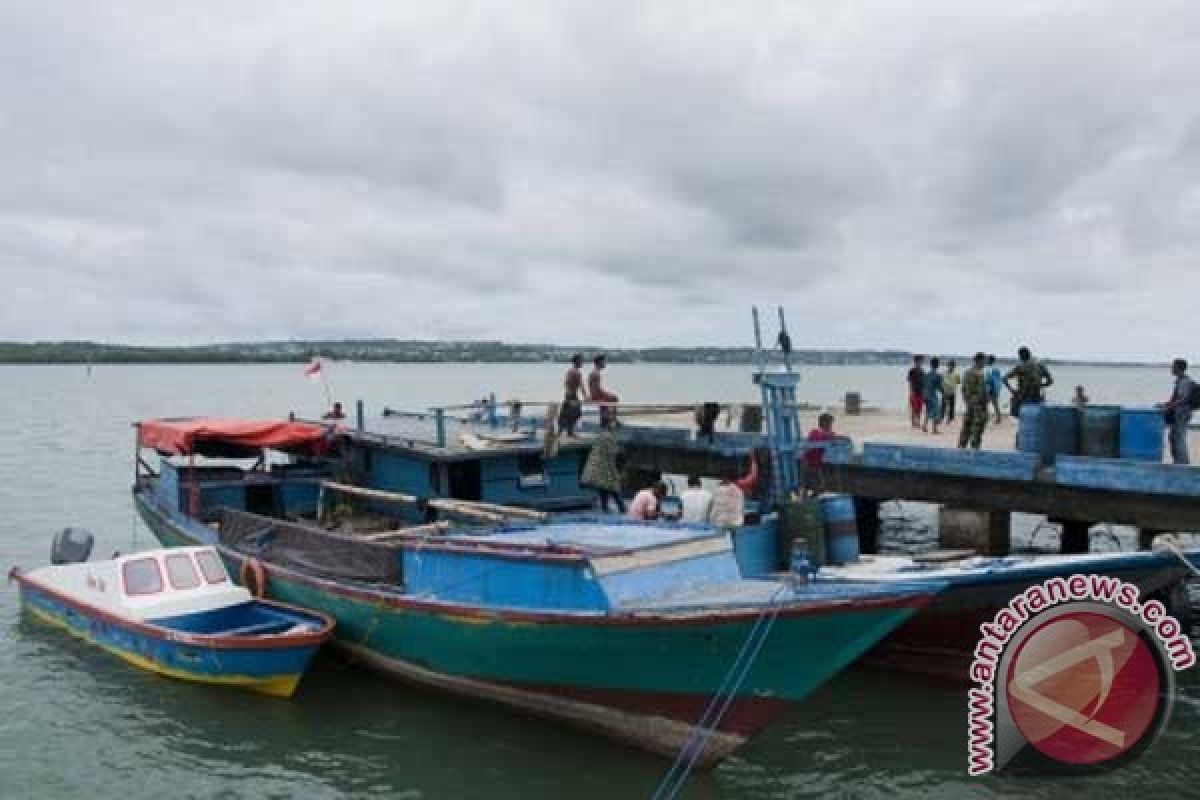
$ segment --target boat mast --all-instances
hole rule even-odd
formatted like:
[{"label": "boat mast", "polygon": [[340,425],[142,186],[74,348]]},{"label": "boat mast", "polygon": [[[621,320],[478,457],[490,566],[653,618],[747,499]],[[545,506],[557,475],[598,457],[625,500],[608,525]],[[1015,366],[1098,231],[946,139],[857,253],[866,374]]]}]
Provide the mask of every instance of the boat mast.
[{"label": "boat mast", "polygon": [[781,305],[778,309],[780,328],[777,340],[783,355],[784,370],[770,370],[769,355],[763,348],[760,323],[757,307],[753,308],[757,368],[753,379],[760,387],[762,398],[764,431],[771,463],[771,477],[767,501],[769,505],[775,505],[788,498],[800,488],[799,473],[796,457],[799,434],[799,420],[796,399],[796,387],[800,376],[791,368],[791,341],[787,331],[784,311]]}]

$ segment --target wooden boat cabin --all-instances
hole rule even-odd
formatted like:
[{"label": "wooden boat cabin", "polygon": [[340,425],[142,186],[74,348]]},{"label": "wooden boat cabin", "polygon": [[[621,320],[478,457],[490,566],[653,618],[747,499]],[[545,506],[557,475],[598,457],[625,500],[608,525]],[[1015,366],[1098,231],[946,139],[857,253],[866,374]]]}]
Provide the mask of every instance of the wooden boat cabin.
[{"label": "wooden boat cabin", "polygon": [[[165,511],[215,526],[223,509],[303,523],[349,534],[380,534],[421,525],[456,523],[495,525],[506,521],[545,522],[550,513],[588,513],[595,505],[595,494],[579,483],[592,437],[585,435],[548,448],[535,422],[527,419],[514,425],[473,415],[452,417],[444,408],[428,413],[385,411],[379,418],[351,427],[304,420],[258,421],[206,418],[152,420],[139,423],[136,485]],[[773,514],[759,516],[750,502],[746,523],[732,539],[745,575],[761,575],[778,569],[778,547]],[[626,450],[653,452],[683,444],[684,429],[639,428],[625,431]],[[739,440],[733,463],[744,464],[751,447]],[[707,459],[711,447],[696,443],[697,453]],[[646,485],[660,473],[636,476]],[[148,461],[147,449],[158,453],[157,465]]]}]

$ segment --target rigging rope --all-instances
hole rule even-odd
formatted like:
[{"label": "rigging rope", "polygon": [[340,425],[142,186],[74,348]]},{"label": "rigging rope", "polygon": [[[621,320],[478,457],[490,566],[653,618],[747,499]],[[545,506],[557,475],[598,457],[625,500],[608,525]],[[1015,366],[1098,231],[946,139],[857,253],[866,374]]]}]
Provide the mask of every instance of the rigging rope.
[{"label": "rigging rope", "polygon": [[757,617],[717,690],[710,699],[701,717],[652,796],[652,800],[670,800],[677,796],[704,750],[708,740],[718,727],[734,701],[767,639],[791,587],[785,583],[777,589]]}]

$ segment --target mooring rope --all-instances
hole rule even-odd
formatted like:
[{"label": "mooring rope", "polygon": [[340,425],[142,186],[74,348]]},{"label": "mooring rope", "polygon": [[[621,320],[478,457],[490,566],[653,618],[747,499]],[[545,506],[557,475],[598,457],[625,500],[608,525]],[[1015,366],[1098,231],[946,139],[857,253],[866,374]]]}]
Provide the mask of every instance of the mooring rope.
[{"label": "mooring rope", "polygon": [[754,624],[744,640],[734,660],[692,731],[653,794],[651,800],[670,800],[677,796],[704,750],[709,738],[718,727],[731,706],[768,637],[790,588],[787,584],[781,584],[755,620]]},{"label": "mooring rope", "polygon": [[1200,577],[1200,571],[1186,556],[1178,547],[1176,537],[1168,533],[1157,538],[1156,543],[1173,553],[1195,576]]}]

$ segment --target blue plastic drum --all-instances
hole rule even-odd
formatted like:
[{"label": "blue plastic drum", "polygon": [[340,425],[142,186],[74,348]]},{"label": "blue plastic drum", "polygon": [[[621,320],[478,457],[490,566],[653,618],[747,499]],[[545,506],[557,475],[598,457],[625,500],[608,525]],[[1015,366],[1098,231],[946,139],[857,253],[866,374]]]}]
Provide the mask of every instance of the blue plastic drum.
[{"label": "blue plastic drum", "polygon": [[1080,420],[1079,411],[1074,406],[1064,405],[1044,405],[1040,414],[1040,450],[1043,464],[1053,464],[1058,455],[1075,455],[1079,454]]},{"label": "blue plastic drum", "polygon": [[1120,458],[1157,463],[1163,461],[1164,429],[1165,425],[1163,413],[1160,409],[1148,408],[1123,408],[1120,413],[1120,425],[1119,438]]},{"label": "blue plastic drum", "polygon": [[1099,406],[1086,406],[1080,413],[1080,455],[1089,457],[1110,458],[1118,458],[1119,451],[1120,408],[1116,406]]},{"label": "blue plastic drum", "polygon": [[1041,454],[1041,421],[1042,405],[1037,403],[1023,403],[1020,408],[1018,421],[1017,444],[1019,452]]},{"label": "blue plastic drum", "polygon": [[841,494],[824,494],[820,498],[826,536],[826,562],[832,564],[843,564],[857,562],[860,556],[859,541],[854,501],[852,496]]}]

